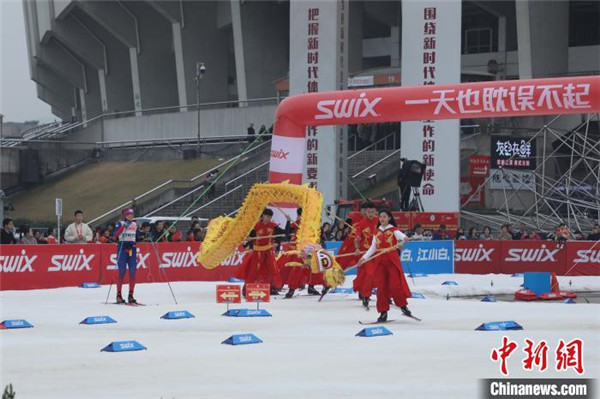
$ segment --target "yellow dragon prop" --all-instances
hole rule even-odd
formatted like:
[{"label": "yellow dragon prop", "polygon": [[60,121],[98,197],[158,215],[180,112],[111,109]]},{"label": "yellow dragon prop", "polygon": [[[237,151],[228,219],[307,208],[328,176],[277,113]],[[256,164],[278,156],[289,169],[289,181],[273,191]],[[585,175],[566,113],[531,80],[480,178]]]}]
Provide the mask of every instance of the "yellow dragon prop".
[{"label": "yellow dragon prop", "polygon": [[[261,183],[252,186],[235,218],[219,217],[210,221],[206,235],[197,256],[198,262],[208,269],[214,269],[221,262],[231,255],[246,238],[259,220],[264,208],[270,203],[293,203],[303,207],[303,214],[297,233],[297,243],[298,251],[292,252],[299,254],[305,267],[310,267],[313,273],[324,272],[324,279],[329,286],[334,288],[342,284],[344,280],[344,273],[334,257],[319,245],[322,205],[323,199],[321,193],[305,185],[294,185],[286,183],[271,184],[267,183]],[[294,263],[288,266],[296,266]]]}]

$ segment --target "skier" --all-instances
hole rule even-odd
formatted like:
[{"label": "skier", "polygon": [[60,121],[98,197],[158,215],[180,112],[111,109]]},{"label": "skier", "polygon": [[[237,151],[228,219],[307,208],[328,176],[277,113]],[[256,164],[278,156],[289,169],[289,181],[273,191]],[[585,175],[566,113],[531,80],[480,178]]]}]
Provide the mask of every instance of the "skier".
[{"label": "skier", "polygon": [[377,309],[380,315],[376,322],[386,322],[390,305],[390,299],[393,299],[396,306],[400,307],[403,313],[407,316],[413,316],[407,306],[407,298],[411,297],[411,293],[404,275],[397,248],[401,247],[405,241],[409,238],[398,229],[389,210],[381,210],[379,213],[379,222],[376,234],[372,239],[372,243],[369,249],[359,261],[358,266],[361,267],[377,250],[385,252],[372,260],[374,263],[375,279],[377,288]]},{"label": "skier", "polygon": [[122,287],[127,267],[129,267],[129,288],[128,303],[133,304],[137,303],[134,297],[135,279],[137,264],[136,243],[138,234],[137,223],[133,221],[134,215],[133,209],[129,208],[122,211],[123,219],[116,224],[113,235],[118,240],[117,253],[118,276],[117,285],[117,296],[116,300],[119,305],[125,303],[122,294]]},{"label": "skier", "polygon": [[[272,222],[273,210],[266,208],[261,215],[261,219],[255,226],[246,245],[251,248],[249,261],[242,267],[238,271],[238,278],[242,279],[247,283],[269,283],[271,287],[271,295],[278,295],[278,292],[282,285],[281,278],[276,265],[275,254],[275,243],[272,236],[278,234],[285,234],[284,230],[278,227],[276,223]],[[244,284],[243,291],[245,294],[245,289],[246,285]]]},{"label": "skier", "polygon": [[[365,217],[358,223],[354,227],[353,233],[356,252],[358,257],[359,252],[368,250],[371,245],[373,237],[377,231],[378,220],[375,205],[371,202],[367,202],[362,205],[365,210]],[[374,271],[375,261],[366,263],[358,269],[357,276],[353,282],[353,291],[359,293],[359,297],[362,301],[363,306],[367,309],[369,308],[369,303],[373,287],[375,286]]]}]

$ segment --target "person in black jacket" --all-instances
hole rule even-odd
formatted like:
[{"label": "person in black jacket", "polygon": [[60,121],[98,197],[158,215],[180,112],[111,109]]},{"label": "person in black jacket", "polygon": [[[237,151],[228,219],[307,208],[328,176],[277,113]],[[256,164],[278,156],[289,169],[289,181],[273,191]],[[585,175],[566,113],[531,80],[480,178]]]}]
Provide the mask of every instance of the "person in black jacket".
[{"label": "person in black jacket", "polygon": [[16,244],[17,242],[13,232],[14,228],[13,220],[10,218],[5,218],[3,221],[0,240],[0,244]]}]

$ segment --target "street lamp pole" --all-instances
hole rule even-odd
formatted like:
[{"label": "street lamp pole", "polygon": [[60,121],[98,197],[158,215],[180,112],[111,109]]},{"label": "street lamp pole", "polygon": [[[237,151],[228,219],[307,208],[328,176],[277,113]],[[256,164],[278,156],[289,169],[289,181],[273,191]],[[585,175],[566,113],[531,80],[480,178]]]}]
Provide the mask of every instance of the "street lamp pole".
[{"label": "street lamp pole", "polygon": [[196,84],[196,92],[197,114],[197,150],[198,156],[199,158],[201,153],[200,148],[201,131],[200,126],[200,84],[204,74],[206,70],[205,64],[201,62],[196,62],[196,74],[195,78]]}]

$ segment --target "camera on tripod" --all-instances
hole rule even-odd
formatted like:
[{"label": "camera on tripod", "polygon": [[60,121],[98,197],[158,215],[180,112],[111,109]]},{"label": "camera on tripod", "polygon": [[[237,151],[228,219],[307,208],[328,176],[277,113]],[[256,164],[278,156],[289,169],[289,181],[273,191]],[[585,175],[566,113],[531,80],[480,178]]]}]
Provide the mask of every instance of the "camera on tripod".
[{"label": "camera on tripod", "polygon": [[[417,211],[424,211],[420,196],[420,191],[419,191],[426,168],[424,163],[414,160],[409,160],[401,157],[402,165],[398,175],[398,185],[400,189],[401,203],[401,207],[404,211],[408,211],[412,210]],[[413,200],[410,202],[410,195],[412,191],[413,196]]]}]

